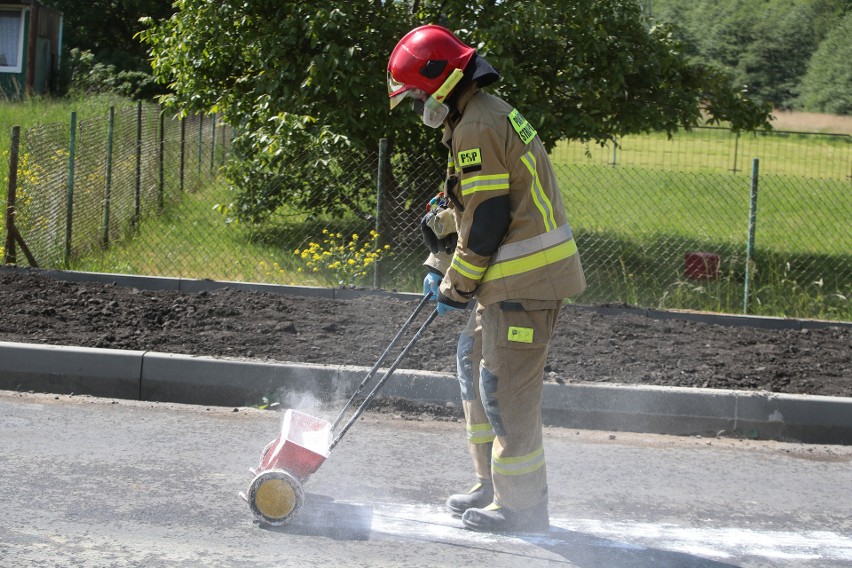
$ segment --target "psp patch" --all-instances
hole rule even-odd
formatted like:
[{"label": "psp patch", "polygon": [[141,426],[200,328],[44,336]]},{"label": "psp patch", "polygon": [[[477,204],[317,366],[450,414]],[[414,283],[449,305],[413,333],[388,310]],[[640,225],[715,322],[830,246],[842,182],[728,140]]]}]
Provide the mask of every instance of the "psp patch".
[{"label": "psp patch", "polygon": [[458,153],[458,166],[464,169],[473,166],[481,165],[482,160],[480,148],[474,148],[468,150],[462,151]]}]

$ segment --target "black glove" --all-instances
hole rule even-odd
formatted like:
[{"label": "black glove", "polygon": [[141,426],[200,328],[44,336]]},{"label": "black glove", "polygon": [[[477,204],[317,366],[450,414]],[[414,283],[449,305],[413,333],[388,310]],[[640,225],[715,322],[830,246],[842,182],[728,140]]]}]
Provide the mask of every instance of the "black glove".
[{"label": "black glove", "polygon": [[429,211],[423,218],[420,226],[423,239],[426,245],[433,254],[439,252],[438,243],[438,239],[433,230],[428,225],[428,221],[434,216],[435,212]]},{"label": "black glove", "polygon": [[457,234],[454,232],[442,238],[438,238],[428,224],[431,219],[441,210],[439,209],[434,209],[425,215],[421,223],[421,231],[424,242],[432,253],[444,252],[450,254],[454,252],[457,242]]}]

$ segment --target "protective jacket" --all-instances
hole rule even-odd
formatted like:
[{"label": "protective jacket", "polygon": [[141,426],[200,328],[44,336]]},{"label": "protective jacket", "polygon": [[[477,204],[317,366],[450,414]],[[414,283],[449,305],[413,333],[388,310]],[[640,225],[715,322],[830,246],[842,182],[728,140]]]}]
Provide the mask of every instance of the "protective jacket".
[{"label": "protective jacket", "polygon": [[555,175],[544,147],[531,124],[515,109],[503,100],[472,85],[458,98],[458,114],[446,122],[443,143],[449,148],[448,175],[457,177],[458,184],[448,184],[458,237],[457,246],[440,287],[440,301],[462,308],[474,298],[482,305],[513,299],[542,300],[559,300],[579,294],[585,289],[586,283],[575,241],[568,221]]}]

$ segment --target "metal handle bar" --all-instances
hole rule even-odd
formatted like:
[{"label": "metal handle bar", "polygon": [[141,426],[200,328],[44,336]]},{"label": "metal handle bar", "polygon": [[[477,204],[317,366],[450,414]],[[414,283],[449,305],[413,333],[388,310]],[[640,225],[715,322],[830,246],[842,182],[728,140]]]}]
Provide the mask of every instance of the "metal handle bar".
[{"label": "metal handle bar", "polygon": [[403,350],[398,356],[391,366],[379,380],[340,432],[333,440],[328,449],[329,453],[334,448],[352,425],[367,407],[374,397],[398,366],[432,321],[437,317],[438,313],[436,308],[424,322]]},{"label": "metal handle bar", "polygon": [[402,326],[399,331],[354,392],[331,426],[331,430],[335,431],[347,411],[368,382],[374,375],[387,356],[389,352],[394,346],[432,296],[432,292],[428,292],[420,301],[413,312]]}]

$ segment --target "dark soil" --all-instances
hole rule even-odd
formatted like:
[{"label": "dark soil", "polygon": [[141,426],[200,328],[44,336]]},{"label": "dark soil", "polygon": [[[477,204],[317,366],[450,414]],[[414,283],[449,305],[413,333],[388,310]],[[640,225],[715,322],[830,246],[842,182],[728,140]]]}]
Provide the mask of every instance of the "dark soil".
[{"label": "dark soil", "polygon": [[[418,303],[385,296],[365,296],[351,300],[333,300],[224,289],[196,294],[147,291],[107,284],[58,281],[34,271],[0,269],[0,341],[51,344],[297,362],[372,366]],[[544,380],[562,383],[615,383],[723,389],[762,390],[783,393],[852,397],[852,330],[847,327],[795,330],[732,327],[682,320],[655,320],[640,313],[605,315],[573,306],[565,306],[551,350]],[[440,317],[429,327],[400,367],[450,373],[455,371],[455,344],[467,315],[461,312]]]}]

